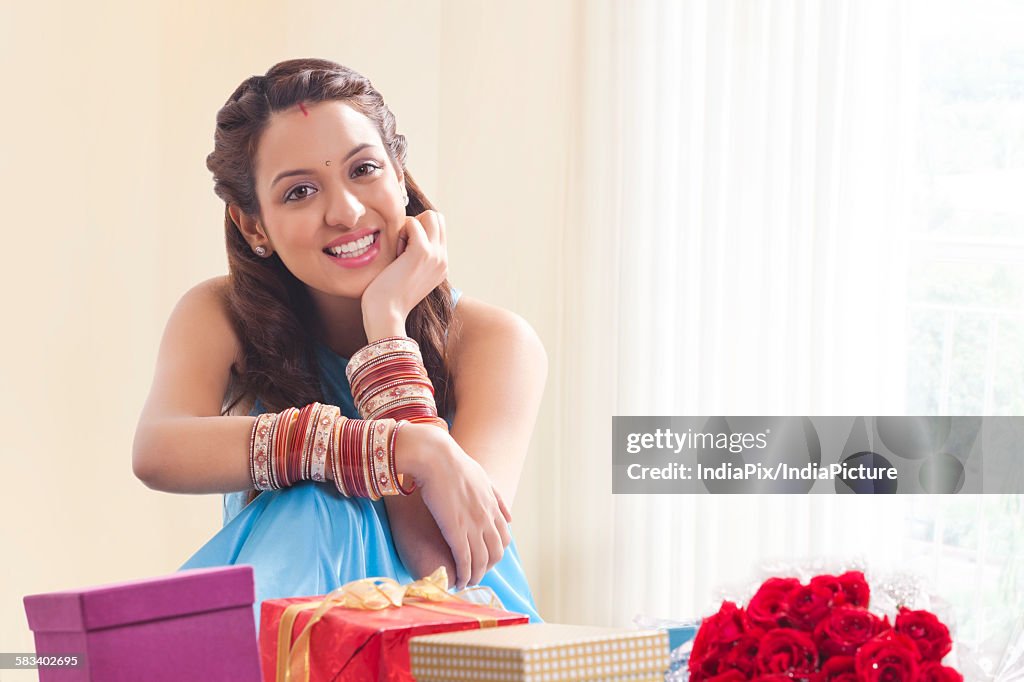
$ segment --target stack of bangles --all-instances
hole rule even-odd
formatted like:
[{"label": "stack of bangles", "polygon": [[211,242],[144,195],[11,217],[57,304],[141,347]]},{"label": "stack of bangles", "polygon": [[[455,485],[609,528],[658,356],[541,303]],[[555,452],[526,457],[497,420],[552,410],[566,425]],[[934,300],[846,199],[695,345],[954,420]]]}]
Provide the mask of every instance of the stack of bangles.
[{"label": "stack of bangles", "polygon": [[338,407],[315,402],[300,409],[288,408],[281,412],[260,414],[255,420],[250,441],[250,472],[254,487],[259,490],[275,490],[292,485],[301,480],[326,481],[329,466],[336,487],[344,496],[369,498],[375,500],[387,495],[409,495],[415,486],[405,487],[395,464],[395,441],[402,423],[392,419],[366,420],[350,419],[341,415]]},{"label": "stack of bangles", "polygon": [[357,409],[364,419],[375,419],[386,418],[421,423],[430,423],[448,431],[448,423],[438,416],[434,398],[434,390],[424,365],[418,344],[411,337],[395,336],[375,341],[356,352],[347,364],[346,373]]},{"label": "stack of bangles", "polygon": [[277,490],[303,480],[326,482],[328,469],[339,492],[348,497],[364,497],[376,500],[388,495],[410,495],[416,484],[405,487],[395,464],[395,445],[398,432],[405,422],[430,423],[447,430],[447,422],[437,416],[432,385],[423,364],[418,345],[409,337],[388,337],[374,342],[356,352],[349,362],[346,371],[356,406],[363,419],[350,419],[342,415],[338,407],[315,402],[302,408],[288,408],[278,413],[263,413],[255,419],[250,440],[250,474],[256,490]]}]

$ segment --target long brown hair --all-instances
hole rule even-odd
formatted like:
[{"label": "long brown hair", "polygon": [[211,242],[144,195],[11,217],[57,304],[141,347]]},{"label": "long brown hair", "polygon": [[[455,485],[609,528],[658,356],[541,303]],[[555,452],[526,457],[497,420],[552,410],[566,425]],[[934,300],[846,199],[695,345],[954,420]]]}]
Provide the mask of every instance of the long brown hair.
[{"label": "long brown hair", "polygon": [[[314,345],[324,332],[305,285],[290,272],[276,254],[264,259],[254,254],[227,210],[230,203],[263,222],[255,187],[254,161],[257,144],[272,115],[300,103],[342,100],[373,121],[392,162],[402,169],[409,200],[406,215],[416,215],[433,207],[406,169],[407,142],[396,130],[395,117],[367,78],[344,66],[322,59],[295,59],[277,63],[263,76],[252,76],[239,85],[217,114],[214,150],[207,156],[207,167],[214,175],[214,191],[225,203],[225,231],[229,268],[226,302],[245,357],[242,368],[232,365],[232,390],[225,403],[224,414],[245,397],[258,397],[268,412],[323,400]],[[453,400],[449,388],[451,378],[445,347],[446,332],[452,320],[451,288],[445,280],[411,311],[406,322],[407,333],[419,343],[425,367],[434,385],[438,414],[448,415]]]}]

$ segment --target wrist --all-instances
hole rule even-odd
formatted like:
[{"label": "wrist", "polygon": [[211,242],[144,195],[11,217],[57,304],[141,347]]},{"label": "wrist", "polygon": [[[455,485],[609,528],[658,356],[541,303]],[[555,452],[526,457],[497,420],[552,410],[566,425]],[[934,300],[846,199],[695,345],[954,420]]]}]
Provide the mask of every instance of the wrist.
[{"label": "wrist", "polygon": [[431,474],[438,462],[439,457],[443,457],[446,451],[444,448],[431,446],[432,439],[440,433],[436,427],[408,422],[403,424],[396,438],[394,453],[396,471],[407,479],[411,477],[420,488],[431,479]]},{"label": "wrist", "polygon": [[364,327],[368,343],[389,337],[398,336],[407,336],[405,325],[406,317],[394,311],[368,311],[364,309],[363,313]]}]

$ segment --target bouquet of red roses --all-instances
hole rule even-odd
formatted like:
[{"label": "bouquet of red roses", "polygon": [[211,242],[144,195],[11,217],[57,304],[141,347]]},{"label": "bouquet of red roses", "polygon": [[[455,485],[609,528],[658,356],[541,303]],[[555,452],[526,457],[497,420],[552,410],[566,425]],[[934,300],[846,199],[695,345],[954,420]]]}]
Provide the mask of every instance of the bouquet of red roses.
[{"label": "bouquet of red roses", "polygon": [[797,682],[963,682],[962,674],[940,662],[953,646],[948,628],[931,611],[900,608],[894,623],[869,611],[870,588],[861,571],[849,571],[840,575],[818,575],[805,584],[795,578],[770,578],[763,583],[744,609],[726,600],[716,614],[703,620],[697,633],[688,663],[691,682]]}]

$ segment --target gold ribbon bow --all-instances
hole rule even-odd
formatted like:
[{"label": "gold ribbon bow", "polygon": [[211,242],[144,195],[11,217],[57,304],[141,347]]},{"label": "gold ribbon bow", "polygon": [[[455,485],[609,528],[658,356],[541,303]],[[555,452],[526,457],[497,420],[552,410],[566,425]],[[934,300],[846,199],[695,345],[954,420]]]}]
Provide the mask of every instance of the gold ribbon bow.
[{"label": "gold ribbon bow", "polygon": [[[393,607],[414,606],[452,615],[467,616],[465,611],[444,608],[435,602],[453,601],[477,603],[462,596],[481,589],[489,595],[487,606],[498,609],[504,608],[499,600],[487,587],[473,587],[454,594],[447,592],[447,571],[442,565],[429,576],[404,586],[389,577],[366,578],[350,582],[325,595],[322,599],[290,605],[285,610],[279,626],[276,681],[281,682],[307,682],[309,673],[309,652],[312,627],[331,609],[340,607],[364,610],[381,610]],[[294,622],[300,612],[316,609],[292,646],[290,642]],[[498,625],[494,617],[475,615],[482,628]]]}]

